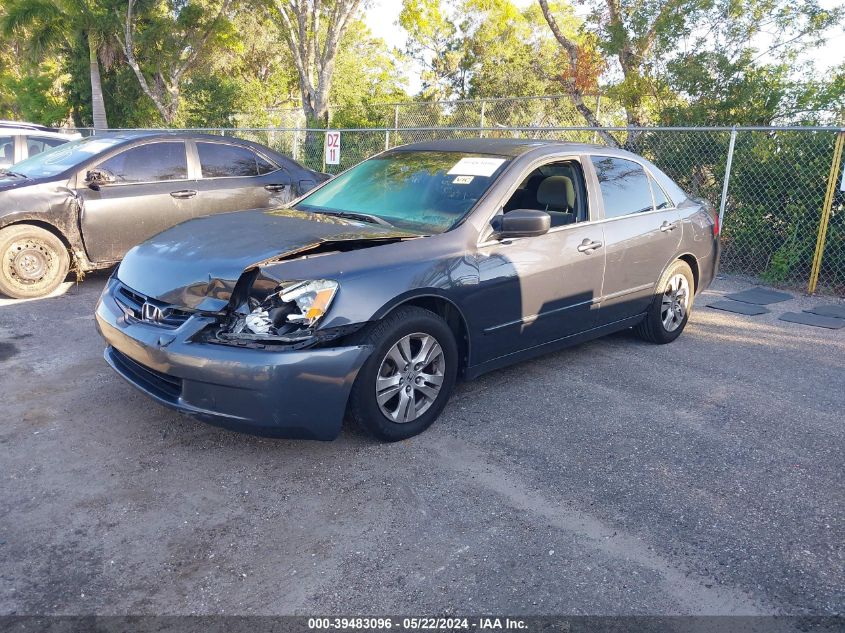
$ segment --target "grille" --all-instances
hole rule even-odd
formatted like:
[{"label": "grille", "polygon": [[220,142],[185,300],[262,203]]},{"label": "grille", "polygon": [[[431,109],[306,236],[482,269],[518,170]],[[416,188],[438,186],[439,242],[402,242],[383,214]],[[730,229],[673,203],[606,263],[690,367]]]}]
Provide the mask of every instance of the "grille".
[{"label": "grille", "polygon": [[135,383],[147,390],[167,400],[177,402],[182,390],[182,380],[147,367],[130,358],[113,347],[110,351],[110,357],[121,373]]},{"label": "grille", "polygon": [[[116,299],[132,317],[140,321],[154,325],[170,328],[178,328],[192,316],[191,312],[179,309],[161,302],[151,299],[133,290],[121,283],[118,287]],[[145,303],[151,303],[159,307],[163,315],[161,319],[156,321],[148,321],[143,319],[142,314],[142,307]]]}]

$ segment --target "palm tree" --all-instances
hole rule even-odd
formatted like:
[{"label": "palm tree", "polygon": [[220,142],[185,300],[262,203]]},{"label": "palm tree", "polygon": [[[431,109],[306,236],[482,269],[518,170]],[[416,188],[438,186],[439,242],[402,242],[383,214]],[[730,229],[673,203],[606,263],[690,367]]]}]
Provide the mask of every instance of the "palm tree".
[{"label": "palm tree", "polygon": [[107,122],[100,73],[100,60],[110,62],[114,56],[114,47],[109,12],[96,0],[4,0],[4,14],[0,20],[0,30],[7,36],[19,36],[33,55],[40,56],[47,52],[69,51],[78,41],[84,41],[88,47],[93,119],[95,129],[107,129]]}]

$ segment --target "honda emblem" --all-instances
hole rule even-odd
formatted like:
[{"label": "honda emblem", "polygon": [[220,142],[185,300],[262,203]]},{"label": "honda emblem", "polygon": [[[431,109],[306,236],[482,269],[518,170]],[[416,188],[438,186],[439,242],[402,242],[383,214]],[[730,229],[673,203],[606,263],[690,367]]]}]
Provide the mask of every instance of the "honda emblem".
[{"label": "honda emblem", "polygon": [[162,309],[157,306],[149,302],[145,302],[142,307],[141,313],[143,321],[160,322],[164,316]]}]

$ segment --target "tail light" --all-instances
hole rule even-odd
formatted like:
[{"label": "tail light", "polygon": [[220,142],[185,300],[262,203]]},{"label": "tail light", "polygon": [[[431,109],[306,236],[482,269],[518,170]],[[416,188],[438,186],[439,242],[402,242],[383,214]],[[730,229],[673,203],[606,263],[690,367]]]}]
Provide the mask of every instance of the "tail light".
[{"label": "tail light", "polygon": [[714,237],[718,237],[720,233],[719,213],[717,209],[714,214],[713,233]]}]

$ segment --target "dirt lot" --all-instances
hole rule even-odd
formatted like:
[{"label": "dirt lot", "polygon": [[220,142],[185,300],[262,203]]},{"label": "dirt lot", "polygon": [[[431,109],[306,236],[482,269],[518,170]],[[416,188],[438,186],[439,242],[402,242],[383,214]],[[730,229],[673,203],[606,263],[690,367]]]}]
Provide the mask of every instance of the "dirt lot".
[{"label": "dirt lot", "polygon": [[747,285],[723,278],[703,297],[685,334],[673,345],[652,347],[624,333],[497,372],[461,386],[440,421],[420,438],[384,446],[351,429],[333,443],[268,440],[222,431],[168,411],[135,392],[106,366],[91,314],[106,277],[97,274],[60,296],[37,301],[0,303],[0,614],[373,613],[509,613],[514,614],[749,613],[831,614],[845,611],[843,558],[845,330],[831,331],[776,321],[778,313],[836,299],[795,299],[760,317],[745,317],[703,308],[710,298]]}]

